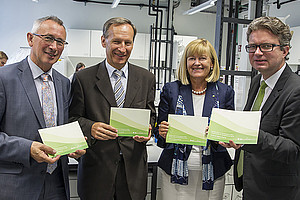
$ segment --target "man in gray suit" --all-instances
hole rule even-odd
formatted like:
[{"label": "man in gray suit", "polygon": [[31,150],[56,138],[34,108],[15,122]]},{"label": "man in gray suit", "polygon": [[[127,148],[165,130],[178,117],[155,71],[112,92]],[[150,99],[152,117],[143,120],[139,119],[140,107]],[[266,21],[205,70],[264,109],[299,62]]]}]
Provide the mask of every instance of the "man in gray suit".
[{"label": "man in gray suit", "polygon": [[[155,95],[155,78],[153,74],[146,70],[129,63],[128,62],[133,46],[134,38],[136,34],[136,30],[133,24],[127,19],[118,17],[110,19],[103,26],[102,46],[106,49],[106,60],[96,65],[80,71],[76,74],[76,79],[72,86],[72,102],[70,108],[70,121],[78,120],[84,132],[88,139],[89,147],[86,154],[80,159],[78,171],[78,192],[81,199],[86,200],[93,200],[97,199],[106,200],[140,200],[144,199],[146,195],[147,179],[147,160],[146,143],[151,137],[118,137],[117,129],[109,125],[110,113],[110,107],[142,108],[151,110],[151,125],[153,126],[155,119],[154,97]],[[114,74],[120,72],[119,76]],[[115,95],[114,90],[118,91]]]},{"label": "man in gray suit", "polygon": [[236,144],[231,141],[227,144],[221,143],[227,147],[233,147],[237,149],[235,157],[234,173],[235,185],[237,190],[243,190],[243,199],[248,200],[268,199],[277,200],[289,199],[290,200],[296,200],[300,199],[300,100],[300,79],[290,68],[286,62],[290,47],[290,41],[292,37],[289,27],[275,17],[262,17],[252,21],[248,28],[247,36],[248,44],[245,49],[249,54],[249,59],[252,67],[261,73],[252,79],[245,110],[261,110],[262,114],[258,138],[258,143],[255,145],[246,145]]},{"label": "man in gray suit", "polygon": [[[69,192],[68,175],[68,156],[63,156],[49,157],[48,154],[56,154],[55,150],[43,144],[39,135],[38,130],[44,128],[57,125],[62,125],[68,121],[68,113],[70,86],[69,80],[54,69],[52,69],[52,65],[57,62],[64,48],[66,36],[66,32],[62,21],[53,15],[36,20],[33,25],[32,31],[27,34],[28,43],[31,48],[31,52],[29,56],[22,61],[0,69],[0,186],[1,190],[0,195],[0,199],[7,200],[15,200],[19,199],[28,200],[65,200],[70,198]],[[69,154],[70,157],[77,158],[84,154],[86,150],[77,150],[76,152]],[[48,80],[41,80],[45,76]],[[47,89],[47,95],[43,92]],[[46,101],[45,96],[50,98]]]}]

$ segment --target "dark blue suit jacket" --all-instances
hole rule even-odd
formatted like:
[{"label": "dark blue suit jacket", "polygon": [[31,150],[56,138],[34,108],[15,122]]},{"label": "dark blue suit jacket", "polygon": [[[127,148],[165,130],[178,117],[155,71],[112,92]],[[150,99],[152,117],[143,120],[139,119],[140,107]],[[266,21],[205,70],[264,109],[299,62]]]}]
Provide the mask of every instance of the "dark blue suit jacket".
[{"label": "dark blue suit jacket", "polygon": [[[168,121],[168,114],[175,114],[176,107],[178,95],[182,95],[187,115],[194,115],[191,87],[190,85],[182,85],[180,81],[176,81],[174,82],[166,83],[163,89],[160,97],[160,101],[158,111],[158,119],[157,124],[159,124],[163,121]],[[212,109],[216,101],[219,101],[220,108],[234,110],[234,91],[232,87],[219,82],[213,83],[207,83],[207,90],[205,96],[204,106],[202,116],[205,117],[210,117]],[[232,164],[232,161],[226,149],[215,142],[212,142],[212,152],[214,171],[214,175],[215,179],[225,174],[230,168]],[[155,135],[158,139],[158,145],[164,149],[157,164],[167,173],[170,174],[171,170],[173,156],[174,150],[174,144],[170,143],[166,143],[164,139],[159,135],[157,126],[154,131]],[[187,150],[187,152],[190,152],[191,146]]]}]

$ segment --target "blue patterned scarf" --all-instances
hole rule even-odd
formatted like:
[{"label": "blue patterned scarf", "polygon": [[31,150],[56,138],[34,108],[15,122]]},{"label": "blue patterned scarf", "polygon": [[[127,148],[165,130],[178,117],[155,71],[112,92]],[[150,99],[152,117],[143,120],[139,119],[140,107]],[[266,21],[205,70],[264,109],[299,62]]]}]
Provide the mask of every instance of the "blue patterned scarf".
[{"label": "blue patterned scarf", "polygon": [[[188,183],[188,171],[187,160],[190,152],[187,152],[187,146],[189,146],[190,145],[178,144],[174,144],[174,151],[172,164],[171,173],[171,183],[175,183],[183,185],[187,185]],[[175,114],[180,115],[187,115],[186,111],[184,107],[183,98],[181,95],[178,95],[177,103],[175,111]]]},{"label": "blue patterned scarf", "polygon": [[[178,144],[174,144],[174,151],[171,172],[171,183],[175,183],[183,185],[188,185],[188,171],[187,160],[191,152],[186,149],[191,149],[191,145]],[[203,180],[202,189],[205,190],[213,190],[214,179],[212,159],[211,149],[211,145],[208,139],[207,144],[204,148],[203,146],[202,155],[202,182]],[[187,115],[184,105],[182,96],[178,95],[177,103],[176,105],[175,114],[182,115]],[[219,104],[218,95],[213,95],[215,101],[214,104],[214,108],[219,108]],[[217,92],[218,92],[217,84],[216,86]]]}]

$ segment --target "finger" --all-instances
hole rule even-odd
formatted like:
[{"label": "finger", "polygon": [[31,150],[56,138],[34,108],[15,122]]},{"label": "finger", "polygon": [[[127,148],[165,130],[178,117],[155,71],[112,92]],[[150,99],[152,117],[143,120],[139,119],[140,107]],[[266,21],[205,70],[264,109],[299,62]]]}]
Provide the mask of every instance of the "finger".
[{"label": "finger", "polygon": [[169,123],[165,121],[163,121],[162,120],[161,125],[169,126]]},{"label": "finger", "polygon": [[115,138],[119,136],[115,133],[109,132],[111,131],[104,130],[101,132],[97,132],[96,137],[96,139],[108,140],[111,139],[117,139]]},{"label": "finger", "polygon": [[40,148],[40,149],[46,153],[47,154],[53,155],[56,154],[56,151],[52,148],[46,145],[42,144]]}]

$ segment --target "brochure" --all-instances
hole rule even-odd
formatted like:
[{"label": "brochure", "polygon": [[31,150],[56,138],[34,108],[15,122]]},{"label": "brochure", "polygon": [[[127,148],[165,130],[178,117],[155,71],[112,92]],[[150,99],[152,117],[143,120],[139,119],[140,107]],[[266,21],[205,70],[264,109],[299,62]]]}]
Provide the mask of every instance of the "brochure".
[{"label": "brochure", "polygon": [[208,126],[208,119],[207,117],[195,116],[179,115],[169,114],[168,119],[169,124],[169,128],[168,133],[166,138],[166,142],[170,143],[187,144],[193,145],[206,146],[207,139],[205,135],[205,131],[207,126]]},{"label": "brochure", "polygon": [[77,151],[75,150],[80,150],[88,148],[88,146],[85,139],[79,124],[78,121],[70,123],[54,127],[47,128],[41,129],[38,130],[44,144],[56,150],[57,153],[52,156],[61,155],[65,155]]},{"label": "brochure", "polygon": [[125,108],[117,108],[113,107],[111,108],[110,119],[110,125],[112,126],[118,130],[118,135],[121,136],[125,136],[132,137],[136,135],[141,136],[148,137],[149,126],[150,122],[150,110],[145,109]]},{"label": "brochure", "polygon": [[208,139],[212,140],[225,142],[227,143],[231,140],[238,144],[257,144],[258,135],[260,124],[261,115],[261,111],[236,111],[214,108],[213,108],[211,116],[209,128],[208,133]]}]

